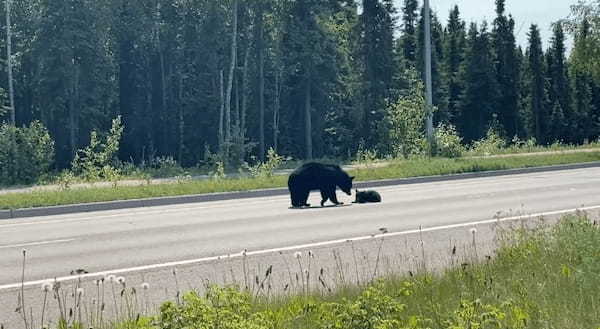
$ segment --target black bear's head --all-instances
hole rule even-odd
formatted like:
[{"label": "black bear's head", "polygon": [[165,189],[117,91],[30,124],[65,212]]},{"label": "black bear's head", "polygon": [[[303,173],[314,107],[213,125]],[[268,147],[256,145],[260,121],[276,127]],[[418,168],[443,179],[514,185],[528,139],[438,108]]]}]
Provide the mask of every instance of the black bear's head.
[{"label": "black bear's head", "polygon": [[345,175],[345,176],[340,183],[339,188],[348,195],[351,195],[352,184],[353,180],[356,177],[351,177],[347,175]]}]

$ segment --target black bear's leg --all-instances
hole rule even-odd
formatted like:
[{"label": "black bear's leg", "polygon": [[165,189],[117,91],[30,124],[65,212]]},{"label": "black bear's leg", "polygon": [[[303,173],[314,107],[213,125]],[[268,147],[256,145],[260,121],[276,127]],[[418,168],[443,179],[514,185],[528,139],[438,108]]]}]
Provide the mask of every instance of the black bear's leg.
[{"label": "black bear's leg", "polygon": [[292,207],[297,208],[302,206],[302,205],[298,200],[298,193],[291,193],[290,195],[291,199]]},{"label": "black bear's leg", "polygon": [[333,188],[329,189],[329,198],[334,204],[339,205],[344,203],[337,201],[336,190],[334,186]]},{"label": "black bear's leg", "polygon": [[329,194],[328,190],[321,190],[322,201],[321,202],[321,207],[323,207],[325,203],[326,203],[329,198]]},{"label": "black bear's leg", "polygon": [[303,206],[310,207],[310,203],[309,205],[307,202],[309,195],[310,191],[308,190],[300,192],[299,199],[300,206]]}]

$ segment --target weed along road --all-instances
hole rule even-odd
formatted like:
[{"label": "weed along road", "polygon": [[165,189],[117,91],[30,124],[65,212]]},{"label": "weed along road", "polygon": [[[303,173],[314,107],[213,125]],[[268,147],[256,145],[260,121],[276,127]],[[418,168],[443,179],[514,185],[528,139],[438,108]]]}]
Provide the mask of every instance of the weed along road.
[{"label": "weed along road", "polygon": [[[214,281],[243,281],[244,274],[235,276],[232,268],[238,268],[240,257],[229,262],[210,257],[239,253],[246,249],[248,257],[262,257],[262,273],[266,269],[269,256],[280,259],[284,253],[292,253],[299,249],[319,250],[324,254],[351,238],[386,232],[386,246],[394,245],[398,253],[409,247],[408,236],[425,235],[428,240],[427,253],[447,248],[454,239],[469,238],[465,233],[478,222],[482,225],[493,223],[495,218],[534,214],[559,214],[564,210],[586,207],[591,210],[600,205],[600,168],[585,169],[458,180],[378,188],[383,200],[380,204],[348,205],[352,200],[338,191],[338,196],[345,206],[296,210],[291,209],[289,196],[245,199],[147,208],[8,220],[0,221],[0,319],[15,318],[16,295],[20,289],[24,248],[26,252],[25,285],[33,304],[40,292],[41,280],[57,278],[66,282],[72,280],[79,270],[87,281],[112,273],[132,278],[139,282],[153,278],[152,286],[172,285],[173,268],[185,268],[176,283],[181,290],[202,285],[200,278],[212,277]],[[492,240],[494,232],[481,229],[477,239],[483,244]],[[365,242],[361,247],[366,254],[376,252],[381,244]],[[309,202],[317,206],[321,197],[313,191]],[[162,291],[154,302],[173,296]],[[447,231],[459,232],[453,237]]]}]

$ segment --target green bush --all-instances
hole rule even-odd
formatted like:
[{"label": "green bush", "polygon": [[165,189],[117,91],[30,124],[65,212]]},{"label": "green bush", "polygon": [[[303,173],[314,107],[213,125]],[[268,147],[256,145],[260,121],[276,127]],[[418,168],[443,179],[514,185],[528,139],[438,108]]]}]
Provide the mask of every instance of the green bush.
[{"label": "green bush", "polygon": [[105,139],[100,138],[95,130],[90,133],[90,144],[85,148],[78,151],[75,156],[72,162],[72,169],[75,174],[89,181],[95,181],[101,179],[116,180],[120,174],[116,168],[117,164],[117,160],[116,156],[120,145],[120,141],[123,131],[123,127],[120,116],[113,120],[111,129]]},{"label": "green bush", "polygon": [[465,153],[466,149],[462,144],[462,138],[458,134],[455,127],[451,125],[440,124],[435,132],[436,150],[436,155],[449,158],[457,158],[461,156]]},{"label": "green bush", "polygon": [[249,172],[252,177],[272,177],[275,171],[276,170],[281,167],[285,160],[282,156],[278,155],[273,148],[269,148],[267,155],[267,160],[264,162],[259,162],[256,164],[251,166],[246,163],[243,164],[242,167]]},{"label": "green bush", "polygon": [[474,154],[486,156],[500,153],[507,145],[506,141],[492,126],[487,132],[485,137],[478,141],[475,141],[473,144],[472,150]]},{"label": "green bush", "polygon": [[399,98],[398,101],[390,105],[386,110],[385,121],[384,123],[392,155],[396,157],[402,157],[407,158],[411,156],[423,154],[427,149],[427,141],[424,135],[424,124],[426,115],[425,110],[426,104],[423,89],[423,83],[413,75],[410,80],[412,85],[407,94]]},{"label": "green bush", "polygon": [[18,128],[4,124],[0,126],[0,184],[4,185],[23,184],[28,184],[36,182],[43,175],[48,173],[54,161],[54,142],[50,136],[48,130],[38,121],[32,123],[27,127]]},{"label": "green bush", "polygon": [[252,307],[252,298],[247,294],[239,291],[234,288],[222,288],[214,286],[209,288],[205,296],[201,296],[194,292],[187,293],[183,298],[183,303],[179,304],[168,302],[161,306],[159,320],[159,328],[166,329],[195,328],[202,329],[206,328],[237,329],[264,329],[271,328],[264,316],[260,313],[253,312]]}]

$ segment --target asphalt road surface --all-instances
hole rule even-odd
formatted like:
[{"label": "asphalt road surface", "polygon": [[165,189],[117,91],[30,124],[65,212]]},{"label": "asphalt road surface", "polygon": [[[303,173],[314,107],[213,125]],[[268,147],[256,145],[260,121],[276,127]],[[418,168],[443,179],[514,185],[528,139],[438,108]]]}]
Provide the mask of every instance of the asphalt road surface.
[{"label": "asphalt road surface", "polygon": [[[176,276],[171,269],[180,267],[191,278],[208,277],[208,273],[225,281],[249,282],[247,271],[248,264],[242,264],[240,258],[227,264],[229,273],[215,265],[201,269],[198,264],[216,262],[223,259],[215,256],[239,254],[247,249],[247,255],[255,257],[256,273],[262,273],[273,255],[291,254],[300,249],[321,250],[329,255],[331,249],[351,238],[365,237],[360,248],[366,253],[382,253],[381,243],[367,241],[369,236],[386,231],[386,246],[404,250],[403,262],[409,267],[418,265],[414,254],[429,257],[451,247],[453,242],[462,239],[466,246],[471,242],[467,227],[492,223],[494,219],[533,214],[555,214],[578,208],[596,209],[600,204],[600,168],[472,179],[378,188],[383,200],[382,204],[352,205],[351,198],[338,191],[338,198],[345,202],[345,206],[291,210],[289,196],[246,199],[203,203],[0,221],[0,324],[17,326],[14,308],[21,281],[23,250],[26,250],[25,286],[38,294],[40,281],[55,278],[67,281],[73,279],[72,272],[81,269],[91,273],[83,278],[112,273],[135,276],[140,283],[151,277],[160,282],[160,277]],[[495,233],[491,227],[486,237],[481,230],[477,239],[493,241]],[[322,261],[330,265],[338,261],[334,252],[333,258],[324,255]],[[176,280],[177,290],[195,287],[190,282],[186,285]],[[318,206],[320,196],[314,191],[309,202]],[[431,247],[437,243],[437,249],[430,249],[425,253],[423,243],[427,238]],[[245,265],[242,274],[236,276],[239,265]],[[353,248],[354,264],[360,263]],[[159,298],[168,297],[167,288]],[[383,267],[376,264],[375,272]],[[486,244],[482,241],[481,254]],[[161,286],[167,283],[153,283]],[[360,280],[357,270],[356,280]]]}]

